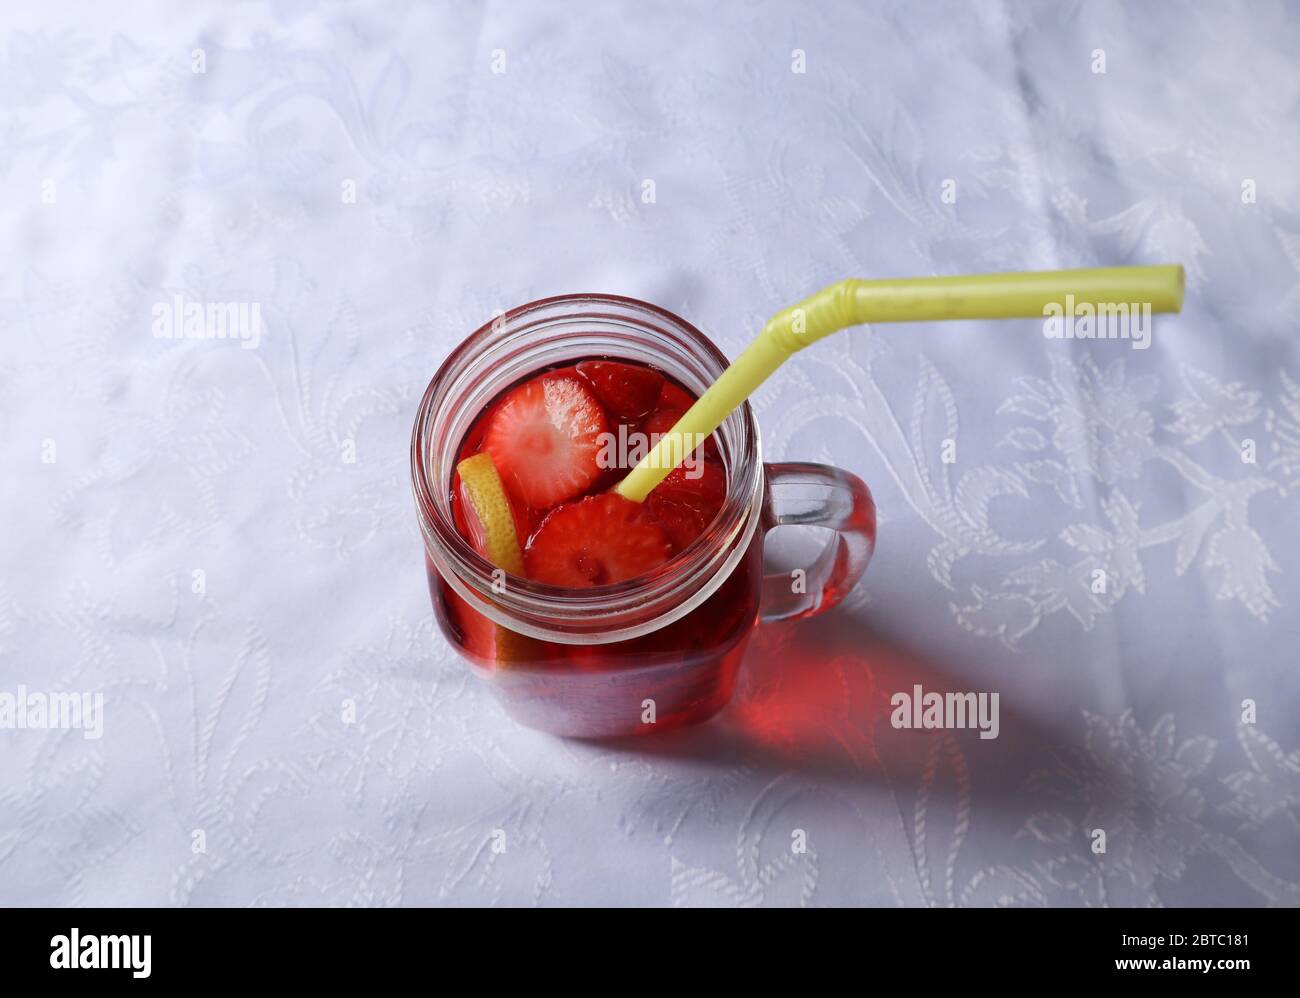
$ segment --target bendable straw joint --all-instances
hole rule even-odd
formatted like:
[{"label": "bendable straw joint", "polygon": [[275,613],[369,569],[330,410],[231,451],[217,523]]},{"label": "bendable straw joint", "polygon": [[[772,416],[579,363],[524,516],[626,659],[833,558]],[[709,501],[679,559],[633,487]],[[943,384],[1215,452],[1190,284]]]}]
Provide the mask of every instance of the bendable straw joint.
[{"label": "bendable straw joint", "polygon": [[861,280],[849,279],[831,285],[793,306],[782,310],[767,323],[762,335],[769,337],[780,350],[789,355],[838,330],[859,323],[857,293]]}]

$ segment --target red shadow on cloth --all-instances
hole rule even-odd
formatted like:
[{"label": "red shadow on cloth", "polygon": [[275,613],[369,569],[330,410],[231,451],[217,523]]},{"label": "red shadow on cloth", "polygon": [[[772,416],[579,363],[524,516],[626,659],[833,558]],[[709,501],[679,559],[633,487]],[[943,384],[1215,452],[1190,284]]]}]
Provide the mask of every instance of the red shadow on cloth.
[{"label": "red shadow on cloth", "polygon": [[[1005,690],[1000,691],[998,739],[980,740],[977,732],[896,730],[890,725],[891,697],[920,685],[925,692],[975,691],[961,669],[942,666],[849,615],[835,614],[805,621],[761,626],[753,634],[730,705],[716,718],[700,726],[666,734],[615,741],[615,747],[658,756],[690,758],[723,766],[762,766],[839,778],[891,783],[921,769],[934,754],[936,738],[949,735],[977,759],[1014,759],[1024,763],[1029,755],[1068,750],[1058,733],[1017,713]],[[1016,793],[1023,774],[1007,772],[1000,780],[1002,796]]]}]

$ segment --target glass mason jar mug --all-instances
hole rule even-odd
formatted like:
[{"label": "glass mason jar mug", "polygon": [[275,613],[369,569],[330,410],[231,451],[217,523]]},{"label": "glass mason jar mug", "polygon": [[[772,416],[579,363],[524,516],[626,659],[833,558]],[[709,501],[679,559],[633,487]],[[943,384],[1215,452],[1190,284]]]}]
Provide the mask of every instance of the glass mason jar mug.
[{"label": "glass mason jar mug", "polygon": [[[867,486],[853,474],[815,463],[762,463],[756,422],[748,403],[730,415],[714,435],[725,470],[728,490],[721,510],[703,534],[658,570],[634,580],[574,590],[505,575],[474,550],[455,528],[450,487],[461,443],[475,418],[505,389],[537,371],[590,358],[605,358],[655,366],[698,396],[722,373],[729,361],[694,326],[654,305],[620,296],[587,294],[549,298],[516,308],[476,331],[448,357],[429,385],[416,415],[411,452],[413,483],[434,610],[440,629],[519,723],[565,736],[604,737],[660,731],[704,720],[727,704],[750,632],[757,622],[807,617],[832,607],[856,584],[872,555],[876,530],[875,506]],[[766,532],[781,524],[814,525],[835,532],[815,562],[805,571],[763,575],[763,545]]]}]

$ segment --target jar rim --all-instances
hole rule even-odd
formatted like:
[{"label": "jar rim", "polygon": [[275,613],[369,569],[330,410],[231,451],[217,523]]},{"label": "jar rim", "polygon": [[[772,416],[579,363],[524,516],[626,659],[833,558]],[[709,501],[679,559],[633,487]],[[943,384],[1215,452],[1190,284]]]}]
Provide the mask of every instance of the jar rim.
[{"label": "jar rim", "polygon": [[[724,582],[749,545],[760,519],[764,483],[757,426],[749,402],[729,415],[717,432],[727,468],[727,496],[716,518],[694,542],[647,576],[586,589],[560,587],[512,576],[502,593],[495,567],[464,541],[452,522],[449,494],[451,468],[436,475],[435,433],[448,421],[447,411],[458,387],[500,365],[510,346],[543,321],[565,321],[589,325],[605,321],[632,325],[652,334],[677,337],[677,346],[702,367],[697,376],[709,384],[729,365],[725,355],[691,323],[656,305],[626,296],[597,293],[580,293],[547,297],[521,305],[483,324],[453,350],[431,379],[418,408],[412,433],[411,464],[413,487],[426,552],[446,582],[481,613],[514,630],[547,640],[571,643],[604,643],[654,631],[685,615]],[[454,440],[453,455],[461,440]]]}]

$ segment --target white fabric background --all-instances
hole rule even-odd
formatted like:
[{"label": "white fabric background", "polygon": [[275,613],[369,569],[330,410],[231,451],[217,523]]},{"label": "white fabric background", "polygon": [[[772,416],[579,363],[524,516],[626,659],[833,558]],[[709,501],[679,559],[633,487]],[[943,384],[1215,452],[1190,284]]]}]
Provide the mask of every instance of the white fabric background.
[{"label": "white fabric background", "polygon": [[[1295,654],[1300,589],[1300,175],[1300,11],[1295,4],[709,4],[463,4],[278,2],[6,5],[0,19],[0,261],[0,687],[105,692],[106,734],[0,730],[0,902],[8,904],[1300,904],[1300,703]],[[838,278],[1181,261],[1190,278],[1184,314],[1158,320],[1153,347],[1045,340],[1038,321],[858,328],[802,354],[756,398],[767,457],[828,461],[861,474],[877,492],[880,546],[864,586],[833,616],[757,633],[734,706],[703,729],[627,745],[571,744],[509,724],[433,630],[406,468],[417,397],[451,346],[498,309],[562,291],[603,290],[654,301],[690,319],[733,355],[771,312]],[[1001,693],[999,739],[891,730],[887,697],[913,685]],[[261,346],[154,340],[150,308],[173,297],[261,303]],[[1100,597],[1086,587],[1098,566],[1116,582]],[[1239,723],[1244,699],[1257,701],[1257,724]],[[957,441],[957,463],[940,462],[941,440]]]}]

